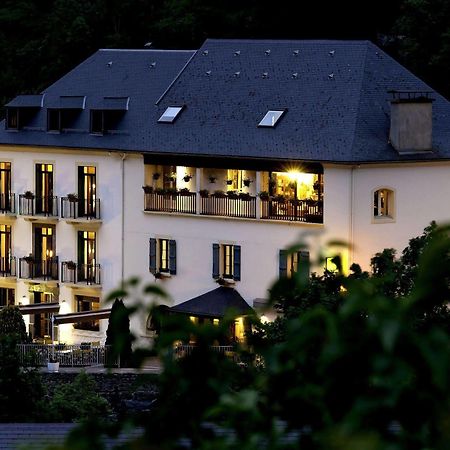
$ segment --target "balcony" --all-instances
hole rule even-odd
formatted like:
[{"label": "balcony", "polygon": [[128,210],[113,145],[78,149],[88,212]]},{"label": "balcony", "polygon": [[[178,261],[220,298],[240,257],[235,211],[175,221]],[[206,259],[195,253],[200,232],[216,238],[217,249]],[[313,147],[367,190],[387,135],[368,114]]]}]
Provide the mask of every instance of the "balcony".
[{"label": "balcony", "polygon": [[100,264],[79,264],[72,261],[64,261],[61,265],[61,282],[64,283],[86,285],[94,285],[101,286],[101,269]]},{"label": "balcony", "polygon": [[261,199],[261,219],[265,219],[289,221],[297,221],[311,223],[323,223],[323,201],[290,199],[280,199],[274,198],[272,199]]},{"label": "balcony", "polygon": [[33,217],[42,217],[58,219],[58,200],[57,196],[36,197],[33,195],[23,194],[19,194],[19,214],[24,216]]},{"label": "balcony", "polygon": [[173,192],[157,191],[152,191],[149,190],[145,191],[144,208],[145,211],[155,211],[173,213],[196,214],[196,192],[190,192],[178,191]]},{"label": "balcony", "polygon": [[202,193],[201,202],[200,214],[205,215],[219,216],[241,218],[256,218],[256,197],[245,194],[240,194],[232,193],[230,196],[230,193],[211,194],[211,196]]},{"label": "balcony", "polygon": [[0,196],[0,214],[11,215],[16,215],[16,200],[15,193],[1,193]]},{"label": "balcony", "polygon": [[0,260],[0,276],[3,277],[13,277],[15,278],[17,274],[16,267],[16,257],[12,256],[13,257],[1,257]]},{"label": "balcony", "polygon": [[100,221],[101,219],[100,199],[81,199],[66,197],[61,197],[61,218],[74,222],[79,222],[83,220],[90,221]]},{"label": "balcony", "polygon": [[19,258],[19,278],[25,279],[42,280],[46,281],[49,280],[58,280],[59,276],[58,271],[58,258],[56,257],[50,258],[46,260],[37,260],[30,256],[26,256],[28,257]]}]

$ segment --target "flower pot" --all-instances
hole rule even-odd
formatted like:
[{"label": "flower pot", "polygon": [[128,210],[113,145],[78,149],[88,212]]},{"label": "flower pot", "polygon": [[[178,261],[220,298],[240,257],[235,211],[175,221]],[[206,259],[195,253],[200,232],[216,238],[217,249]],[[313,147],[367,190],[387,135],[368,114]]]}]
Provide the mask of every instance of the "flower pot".
[{"label": "flower pot", "polygon": [[48,362],[47,364],[48,372],[52,373],[56,373],[59,372],[59,362]]}]

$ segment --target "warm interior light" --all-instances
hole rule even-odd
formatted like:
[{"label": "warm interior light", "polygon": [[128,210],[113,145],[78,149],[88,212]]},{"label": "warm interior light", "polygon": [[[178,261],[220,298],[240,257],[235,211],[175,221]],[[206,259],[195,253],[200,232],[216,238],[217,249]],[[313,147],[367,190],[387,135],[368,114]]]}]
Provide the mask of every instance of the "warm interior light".
[{"label": "warm interior light", "polygon": [[300,184],[304,184],[311,185],[314,183],[314,174],[309,173],[305,173],[293,170],[291,170],[287,172],[288,177],[291,181],[295,181]]}]

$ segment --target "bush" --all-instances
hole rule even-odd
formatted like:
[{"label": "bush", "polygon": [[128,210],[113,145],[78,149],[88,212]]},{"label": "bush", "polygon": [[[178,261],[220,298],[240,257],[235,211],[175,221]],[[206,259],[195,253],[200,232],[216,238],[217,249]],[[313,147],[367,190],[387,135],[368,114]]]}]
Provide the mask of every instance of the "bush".
[{"label": "bush", "polygon": [[5,307],[0,310],[0,336],[14,335],[19,342],[24,342],[27,340],[26,329],[22,314],[17,306],[10,305]]},{"label": "bush", "polygon": [[110,412],[110,408],[106,399],[96,393],[96,384],[93,378],[83,371],[75,379],[72,383],[59,385],[55,390],[53,397],[48,408],[49,421],[68,422],[98,419],[104,419]]}]

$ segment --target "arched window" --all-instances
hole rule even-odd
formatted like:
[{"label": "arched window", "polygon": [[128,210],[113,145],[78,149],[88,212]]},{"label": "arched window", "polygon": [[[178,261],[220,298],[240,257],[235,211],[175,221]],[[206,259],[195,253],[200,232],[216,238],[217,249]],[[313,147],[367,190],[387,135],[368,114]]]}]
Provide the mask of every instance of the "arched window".
[{"label": "arched window", "polygon": [[387,218],[394,219],[394,191],[390,189],[386,188],[381,188],[374,191],[373,196],[373,216],[375,219],[380,218]]}]

